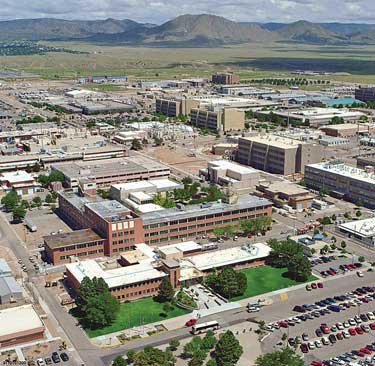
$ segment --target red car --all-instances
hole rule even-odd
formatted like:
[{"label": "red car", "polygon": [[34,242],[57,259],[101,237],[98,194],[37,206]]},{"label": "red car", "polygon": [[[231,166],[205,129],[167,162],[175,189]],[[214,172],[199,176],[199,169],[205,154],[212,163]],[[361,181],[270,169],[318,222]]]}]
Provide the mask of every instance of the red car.
[{"label": "red car", "polygon": [[331,270],[328,270],[327,272],[329,275],[334,276],[335,274],[336,273]]},{"label": "red car", "polygon": [[323,288],[324,286],[322,282],[319,282],[317,285],[319,289]]},{"label": "red car", "polygon": [[356,331],[355,328],[349,328],[348,330],[351,336],[355,336],[356,335]]},{"label": "red car", "polygon": [[358,334],[363,334],[364,332],[362,328],[360,327],[356,327],[355,330],[357,333]]},{"label": "red car", "polygon": [[315,283],[311,283],[311,288],[313,289],[317,289],[317,284]]},{"label": "red car", "polygon": [[300,345],[300,350],[301,348],[302,353],[308,353],[309,350],[307,344],[304,343]]},{"label": "red car", "polygon": [[372,354],[372,351],[364,347],[359,350],[359,351],[363,353],[368,355]]},{"label": "red car", "polygon": [[313,366],[321,366],[324,364],[320,361],[312,361],[310,365]]},{"label": "red car", "polygon": [[370,323],[369,325],[371,329],[371,330],[375,330],[375,323]]},{"label": "red car", "polygon": [[195,325],[197,323],[197,319],[193,319],[195,318],[189,320],[185,323],[185,327],[186,325],[187,327]]},{"label": "red car", "polygon": [[360,357],[364,357],[366,355],[364,353],[356,350],[352,351],[353,354]]},{"label": "red car", "polygon": [[330,333],[330,329],[327,324],[321,324],[320,328],[324,334],[328,334]]},{"label": "red car", "polygon": [[284,328],[288,328],[289,325],[288,324],[286,321],[280,321],[277,323],[280,327]]}]

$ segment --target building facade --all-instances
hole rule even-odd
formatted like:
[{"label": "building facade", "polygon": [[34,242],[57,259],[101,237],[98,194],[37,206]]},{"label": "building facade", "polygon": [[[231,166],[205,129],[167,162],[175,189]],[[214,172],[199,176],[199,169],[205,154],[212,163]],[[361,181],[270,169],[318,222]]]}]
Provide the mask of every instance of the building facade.
[{"label": "building facade", "polygon": [[212,83],[217,84],[231,85],[232,84],[238,84],[240,83],[240,79],[239,75],[234,74],[230,73],[222,73],[220,74],[216,74],[212,75]]},{"label": "building facade", "polygon": [[365,170],[346,165],[343,163],[335,161],[335,162],[322,163],[309,165],[305,167],[305,179],[306,186],[317,190],[324,189],[328,190],[332,195],[355,203],[359,203],[369,208],[374,209],[375,207],[375,178],[374,167],[370,167]]},{"label": "building facade", "polygon": [[355,90],[355,98],[363,102],[374,102],[375,100],[375,87],[366,87],[364,88],[360,87]]},{"label": "building facade", "polygon": [[305,165],[320,162],[323,155],[323,147],[318,144],[300,141],[289,138],[272,135],[263,135],[265,136],[245,137],[239,138],[239,144],[237,156],[238,163],[248,165],[261,170],[276,174],[288,175],[303,172]]}]

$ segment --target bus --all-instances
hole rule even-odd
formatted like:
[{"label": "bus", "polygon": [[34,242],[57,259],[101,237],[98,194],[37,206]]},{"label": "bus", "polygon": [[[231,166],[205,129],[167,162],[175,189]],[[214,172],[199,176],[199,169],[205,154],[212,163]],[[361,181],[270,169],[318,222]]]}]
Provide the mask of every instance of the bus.
[{"label": "bus", "polygon": [[192,326],[192,331],[191,329],[192,334],[199,334],[205,332],[209,330],[217,330],[219,327],[219,323],[216,321],[212,321],[208,322],[199,324],[194,324],[196,325]]}]

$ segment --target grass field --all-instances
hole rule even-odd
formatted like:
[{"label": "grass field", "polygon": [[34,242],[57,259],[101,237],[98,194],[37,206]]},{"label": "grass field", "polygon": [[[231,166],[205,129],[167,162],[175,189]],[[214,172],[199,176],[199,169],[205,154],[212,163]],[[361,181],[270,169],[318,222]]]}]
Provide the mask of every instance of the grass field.
[{"label": "grass field", "polygon": [[336,74],[327,76],[326,79],[352,82],[375,83],[375,46],[325,46],[284,43],[263,44],[257,43],[236,45],[214,48],[175,48],[104,46],[75,42],[45,42],[49,45],[88,52],[88,54],[49,53],[45,55],[19,56],[6,56],[0,57],[0,70],[20,70],[38,74],[44,78],[51,79],[71,79],[81,75],[104,75],[127,74],[132,77],[148,79],[165,78],[178,78],[198,76],[209,76],[216,71],[232,71],[240,73],[242,77],[248,78],[279,77],[289,77],[292,70],[301,69],[309,69],[334,72]]},{"label": "grass field", "polygon": [[[243,295],[235,298],[232,298],[231,301],[237,301],[242,299],[285,288],[296,285],[301,283],[288,278],[289,277],[282,276],[287,272],[287,268],[274,268],[270,266],[259,266],[261,267],[247,269],[239,271],[246,275],[248,285],[247,289]],[[316,280],[317,277],[311,276],[307,282],[311,281]]]},{"label": "grass field", "polygon": [[142,325],[160,321],[189,313],[189,311],[176,307],[167,314],[167,318],[159,315],[163,312],[163,305],[153,300],[153,298],[144,298],[144,299],[122,304],[121,305],[120,311],[116,319],[112,325],[101,329],[96,330],[84,329],[90,338],[135,327]]}]

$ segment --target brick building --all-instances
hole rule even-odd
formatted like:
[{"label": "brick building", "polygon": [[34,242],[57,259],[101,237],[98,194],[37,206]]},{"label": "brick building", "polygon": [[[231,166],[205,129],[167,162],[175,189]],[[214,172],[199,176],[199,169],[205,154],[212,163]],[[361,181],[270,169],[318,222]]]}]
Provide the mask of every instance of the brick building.
[{"label": "brick building", "polygon": [[212,83],[217,84],[231,85],[232,84],[238,84],[240,83],[240,79],[239,75],[234,74],[230,73],[219,73],[221,74],[216,74],[212,75]]}]

